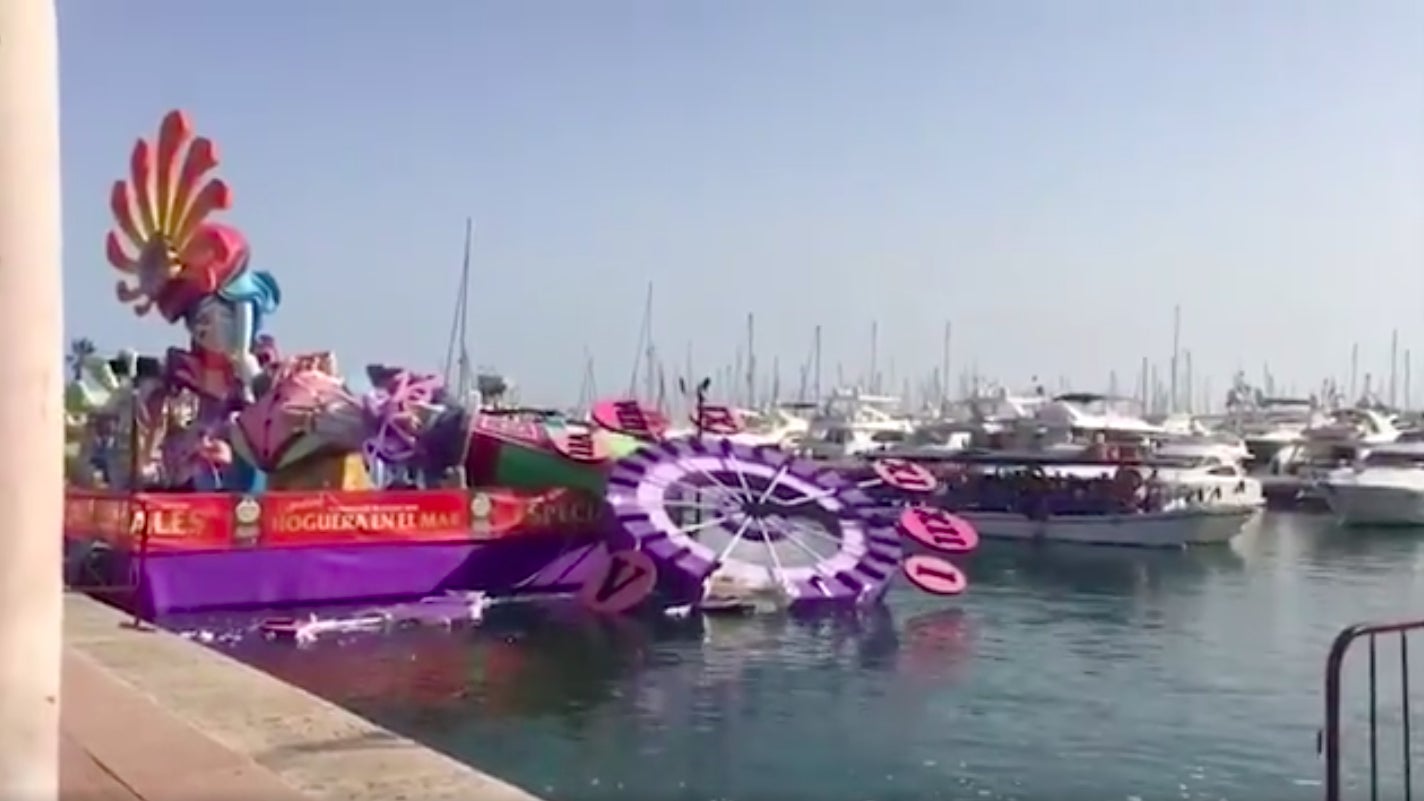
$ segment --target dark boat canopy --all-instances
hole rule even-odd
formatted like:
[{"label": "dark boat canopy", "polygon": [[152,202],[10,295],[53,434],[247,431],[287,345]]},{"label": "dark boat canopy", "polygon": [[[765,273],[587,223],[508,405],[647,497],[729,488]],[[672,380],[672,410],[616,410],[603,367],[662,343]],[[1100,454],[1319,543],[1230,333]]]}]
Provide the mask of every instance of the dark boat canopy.
[{"label": "dark boat canopy", "polygon": [[954,452],[942,452],[911,457],[898,457],[910,461],[943,464],[1004,466],[1116,467],[1121,466],[1156,468],[1180,468],[1192,466],[1196,461],[1190,456],[1170,457],[1153,456],[1113,460],[1098,459],[1085,454],[1032,451],[999,451],[974,449]]}]

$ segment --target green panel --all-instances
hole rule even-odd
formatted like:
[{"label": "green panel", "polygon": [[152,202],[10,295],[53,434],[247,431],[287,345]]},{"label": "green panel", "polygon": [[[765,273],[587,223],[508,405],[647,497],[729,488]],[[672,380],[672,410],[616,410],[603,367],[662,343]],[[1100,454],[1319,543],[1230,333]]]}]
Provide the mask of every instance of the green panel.
[{"label": "green panel", "polygon": [[605,492],[606,476],[601,468],[577,463],[558,455],[527,447],[505,443],[501,447],[495,468],[495,480],[500,485],[520,488],[537,489],[564,487],[582,490],[599,497]]}]

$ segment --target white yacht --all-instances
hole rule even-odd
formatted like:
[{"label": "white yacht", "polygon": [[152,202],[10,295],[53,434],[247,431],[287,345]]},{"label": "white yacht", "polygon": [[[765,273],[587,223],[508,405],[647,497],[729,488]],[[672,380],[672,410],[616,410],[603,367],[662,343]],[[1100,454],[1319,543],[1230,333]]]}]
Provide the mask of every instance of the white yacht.
[{"label": "white yacht", "polygon": [[936,420],[917,425],[903,442],[886,446],[876,452],[879,458],[897,458],[919,460],[943,458],[972,448],[975,437],[982,430],[978,424],[951,420]]},{"label": "white yacht", "polygon": [[1320,489],[1331,510],[1344,526],[1424,526],[1424,443],[1411,442],[1380,445],[1366,448],[1353,466],[1334,470],[1320,482]]},{"label": "white yacht", "polygon": [[[983,538],[1072,542],[1086,544],[1174,548],[1226,542],[1240,534],[1258,517],[1260,503],[1234,502],[1197,491],[1183,491],[1183,486],[1163,478],[1163,469],[1192,469],[1155,461],[1131,466],[1095,462],[1048,454],[1016,454],[983,452],[959,456],[955,461],[963,467],[953,475],[947,491],[948,508],[971,523]],[[1242,477],[1216,476],[1223,483],[1223,496],[1235,491]]]},{"label": "white yacht", "polygon": [[746,409],[736,409],[736,413],[743,430],[727,437],[733,441],[751,445],[774,445],[782,448],[793,449],[798,448],[810,427],[807,412],[814,412],[815,404],[785,404],[776,404],[762,410]]},{"label": "white yacht", "polygon": [[1302,431],[1299,440],[1279,448],[1261,478],[1268,500],[1275,505],[1321,505],[1317,484],[1336,469],[1353,464],[1365,448],[1396,442],[1401,432],[1386,414],[1371,409],[1347,408],[1332,411],[1325,422]]},{"label": "white yacht", "polygon": [[1063,454],[1077,454],[1091,448],[1100,448],[1102,452],[1093,457],[1107,462],[1138,458],[1149,451],[1155,441],[1166,434],[1163,429],[1145,421],[1128,406],[1130,401],[1089,393],[1074,393],[1057,396],[1036,408],[1031,419],[1019,422],[1014,428],[1010,449],[1023,449]]},{"label": "white yacht", "polygon": [[840,459],[878,451],[904,443],[914,429],[913,422],[897,413],[900,401],[897,397],[864,394],[856,390],[839,390],[832,393],[819,413],[810,420],[799,447],[800,452],[814,459]]},{"label": "white yacht", "polygon": [[1155,471],[1157,479],[1205,505],[1251,509],[1264,508],[1265,498],[1261,481],[1249,475],[1243,465],[1244,448],[1235,442],[1202,438],[1172,440],[1159,444],[1155,456],[1181,465],[1160,468]]},{"label": "white yacht", "polygon": [[1229,404],[1229,412],[1222,426],[1240,436],[1250,455],[1247,466],[1253,469],[1267,467],[1282,449],[1301,443],[1308,430],[1327,423],[1327,417],[1320,410],[1317,403],[1310,399],[1279,397],[1256,397],[1248,403],[1241,399]]},{"label": "white yacht", "polygon": [[1057,396],[1036,411],[1035,418],[1041,425],[1068,430],[1077,438],[1084,438],[1098,432],[1119,435],[1125,439],[1143,439],[1162,436],[1168,433],[1162,427],[1148,422],[1132,408],[1130,400],[1092,393],[1071,393]]}]

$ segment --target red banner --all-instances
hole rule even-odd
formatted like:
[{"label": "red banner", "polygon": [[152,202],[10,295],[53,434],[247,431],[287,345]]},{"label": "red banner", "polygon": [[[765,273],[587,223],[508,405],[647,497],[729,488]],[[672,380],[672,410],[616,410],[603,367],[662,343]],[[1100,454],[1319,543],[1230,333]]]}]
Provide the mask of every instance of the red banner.
[{"label": "red banner", "polygon": [[601,517],[603,509],[601,501],[579,492],[562,488],[536,492],[522,491],[499,487],[484,487],[471,490],[472,537],[483,540],[535,534],[591,532]]},{"label": "red banner", "polygon": [[110,493],[71,489],[66,494],[64,535],[70,539],[101,539],[117,547],[136,550],[145,543],[154,552],[225,550],[231,548],[478,541],[533,534],[594,532],[602,513],[602,501],[576,491],[556,489],[535,492],[501,487],[467,490],[413,490],[329,492],[274,492],[251,496],[217,493]]},{"label": "red banner", "polygon": [[77,539],[101,540],[117,546],[126,544],[135,525],[141,530],[142,521],[133,521],[130,514],[134,506],[131,496],[94,491],[68,490],[66,494],[64,513],[65,536]]},{"label": "red banner", "polygon": [[211,550],[231,547],[233,539],[233,510],[237,498],[224,494],[187,494],[141,493],[132,495],[79,490],[67,490],[64,517],[64,536],[75,539],[103,540],[116,547],[138,549],[147,535],[147,546],[152,550]]},{"label": "red banner", "polygon": [[267,548],[327,544],[422,542],[446,542],[468,539],[470,535],[469,495],[464,490],[398,490],[392,491],[307,492],[275,492],[257,496],[260,506],[259,542]]},{"label": "red banner", "polygon": [[135,537],[146,532],[148,549],[158,551],[189,550],[218,550],[232,547],[234,540],[234,511],[239,496],[218,493],[188,494],[145,493],[139,495],[142,527],[136,529]]}]

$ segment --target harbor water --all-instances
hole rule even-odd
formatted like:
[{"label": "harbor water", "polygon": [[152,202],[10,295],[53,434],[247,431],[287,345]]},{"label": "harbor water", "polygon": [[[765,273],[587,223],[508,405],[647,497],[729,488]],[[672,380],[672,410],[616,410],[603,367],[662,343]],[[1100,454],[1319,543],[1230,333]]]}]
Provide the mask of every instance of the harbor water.
[{"label": "harbor water", "polygon": [[[1232,545],[1177,552],[988,543],[964,563],[973,583],[965,597],[945,601],[898,586],[882,614],[808,622],[775,618],[670,622],[594,620],[568,610],[498,614],[480,629],[349,636],[303,648],[247,637],[227,646],[236,656],[398,732],[556,801],[637,798],[746,801],[775,798],[862,801],[873,799],[1320,799],[1323,764],[1315,749],[1322,718],[1325,657],[1335,633],[1352,622],[1424,617],[1424,531],[1342,531],[1323,517],[1271,513]],[[1399,646],[1379,645],[1381,782],[1394,796],[1400,771]],[[1346,771],[1357,783],[1366,770],[1364,655],[1347,660]]]}]

